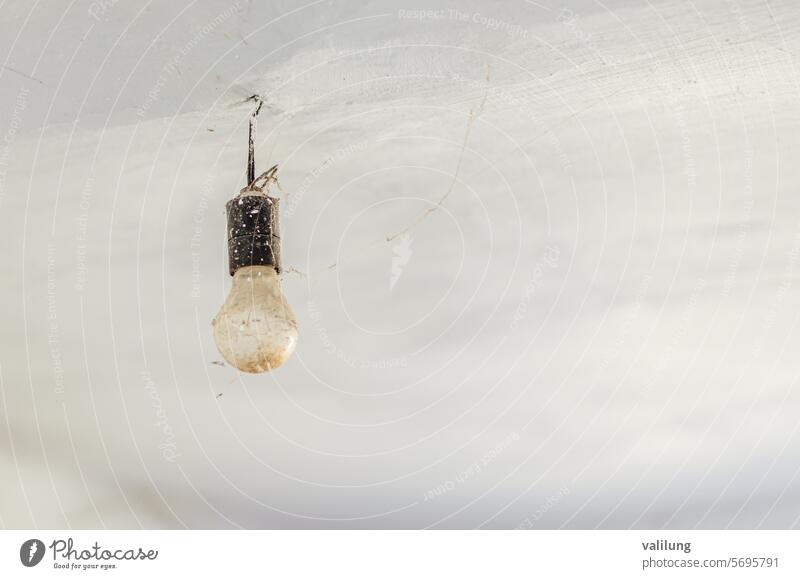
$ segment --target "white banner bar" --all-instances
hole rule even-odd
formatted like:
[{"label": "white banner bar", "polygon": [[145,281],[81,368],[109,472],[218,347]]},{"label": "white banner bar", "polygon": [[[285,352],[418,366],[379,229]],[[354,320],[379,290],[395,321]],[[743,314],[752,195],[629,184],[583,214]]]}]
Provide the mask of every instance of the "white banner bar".
[{"label": "white banner bar", "polygon": [[171,577],[236,577],[257,576],[288,578],[397,578],[578,577],[800,577],[798,550],[800,535],[795,531],[0,531],[0,577]]}]

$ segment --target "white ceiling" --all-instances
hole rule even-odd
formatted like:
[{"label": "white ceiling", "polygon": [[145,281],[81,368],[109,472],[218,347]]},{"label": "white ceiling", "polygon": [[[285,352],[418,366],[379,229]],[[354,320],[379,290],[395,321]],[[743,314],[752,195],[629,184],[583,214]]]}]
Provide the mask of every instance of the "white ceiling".
[{"label": "white ceiling", "polygon": [[[9,527],[718,527],[793,527],[798,519],[797,266],[800,246],[797,95],[798,7],[787,1],[613,2],[465,2],[399,7],[392,2],[164,2],[4,2],[0,11],[0,202],[3,323],[0,327],[0,406],[0,524]],[[279,162],[283,202],[285,293],[296,311],[302,335],[294,359],[274,373],[250,377],[218,364],[209,323],[228,292],[223,204],[243,186],[249,94],[264,95],[256,155],[261,169]]]}]

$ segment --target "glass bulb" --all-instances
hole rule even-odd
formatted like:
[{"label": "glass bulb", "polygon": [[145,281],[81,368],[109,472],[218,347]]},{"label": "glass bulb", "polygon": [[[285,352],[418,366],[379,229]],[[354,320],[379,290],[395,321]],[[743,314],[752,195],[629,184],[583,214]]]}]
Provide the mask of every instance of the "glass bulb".
[{"label": "glass bulb", "polygon": [[215,342],[220,353],[228,363],[244,372],[257,373],[273,370],[283,364],[293,353],[298,338],[297,323],[293,312],[280,288],[280,278],[273,266],[246,266],[235,271],[231,291],[213,322]]}]

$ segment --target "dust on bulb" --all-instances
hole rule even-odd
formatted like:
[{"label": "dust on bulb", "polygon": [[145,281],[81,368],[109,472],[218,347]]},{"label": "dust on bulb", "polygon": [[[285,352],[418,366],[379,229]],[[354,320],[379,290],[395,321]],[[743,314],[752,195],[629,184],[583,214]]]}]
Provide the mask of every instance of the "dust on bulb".
[{"label": "dust on bulb", "polygon": [[244,372],[257,373],[273,370],[283,364],[292,355],[297,342],[298,334],[295,316],[281,290],[279,276],[273,266],[247,266],[239,269],[234,273],[231,291],[213,322],[215,342],[220,353],[228,363]]}]

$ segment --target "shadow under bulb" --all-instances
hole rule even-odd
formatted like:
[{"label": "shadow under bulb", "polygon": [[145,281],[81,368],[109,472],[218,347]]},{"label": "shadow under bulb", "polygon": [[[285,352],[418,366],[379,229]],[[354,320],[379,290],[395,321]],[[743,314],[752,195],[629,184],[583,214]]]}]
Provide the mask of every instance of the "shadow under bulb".
[{"label": "shadow under bulb", "polygon": [[247,188],[226,204],[228,228],[229,269],[233,279],[231,291],[213,322],[213,332],[217,348],[227,363],[244,372],[255,373],[267,372],[280,366],[291,356],[297,343],[298,333],[295,316],[281,290],[280,232],[278,222],[278,199],[270,196],[258,188]]}]

